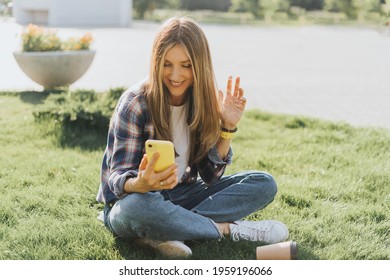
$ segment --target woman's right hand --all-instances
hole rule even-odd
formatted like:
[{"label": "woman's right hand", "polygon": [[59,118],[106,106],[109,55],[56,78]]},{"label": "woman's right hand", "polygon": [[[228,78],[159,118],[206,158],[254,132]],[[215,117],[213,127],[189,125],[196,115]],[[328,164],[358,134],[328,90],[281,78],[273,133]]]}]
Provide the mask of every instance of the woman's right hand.
[{"label": "woman's right hand", "polygon": [[125,186],[125,191],[129,193],[136,192],[141,193],[145,193],[151,191],[170,189],[174,188],[178,183],[177,168],[177,164],[175,163],[163,171],[157,173],[154,170],[155,165],[159,156],[159,153],[154,153],[149,163],[145,154],[141,161],[139,168],[138,176],[135,178],[130,178],[126,181]]}]

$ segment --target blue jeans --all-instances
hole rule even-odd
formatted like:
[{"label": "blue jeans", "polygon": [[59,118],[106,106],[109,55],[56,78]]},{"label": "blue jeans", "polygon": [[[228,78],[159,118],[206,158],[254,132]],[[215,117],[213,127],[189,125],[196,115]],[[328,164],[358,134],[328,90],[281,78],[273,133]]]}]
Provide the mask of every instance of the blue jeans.
[{"label": "blue jeans", "polygon": [[119,200],[111,207],[107,205],[105,209],[105,224],[116,236],[131,240],[138,238],[145,238],[157,240],[185,240],[218,239],[222,237],[215,223],[222,222],[233,222],[243,218],[254,212],[263,208],[273,201],[277,191],[276,183],[271,175],[263,172],[252,171],[239,173],[223,177],[214,184],[206,186],[201,179],[192,184],[180,184],[173,189],[160,192],[136,193],[131,194]]}]

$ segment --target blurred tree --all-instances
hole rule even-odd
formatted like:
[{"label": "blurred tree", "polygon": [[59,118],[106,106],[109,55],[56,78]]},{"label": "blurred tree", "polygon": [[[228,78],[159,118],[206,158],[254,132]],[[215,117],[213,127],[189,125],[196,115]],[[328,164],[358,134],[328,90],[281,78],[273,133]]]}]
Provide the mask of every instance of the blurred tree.
[{"label": "blurred tree", "polygon": [[137,17],[143,19],[147,11],[153,11],[154,9],[161,8],[172,8],[176,9],[179,8],[180,3],[178,2],[181,0],[133,0],[133,9],[135,10]]},{"label": "blurred tree", "polygon": [[227,12],[232,4],[232,0],[216,0],[212,1],[208,0],[181,0],[181,8],[187,10],[210,10]]},{"label": "blurred tree", "polygon": [[[167,4],[165,8],[178,10],[179,8],[180,10],[181,0],[167,0]],[[160,7],[163,8],[165,7]]]},{"label": "blurred tree", "polygon": [[348,17],[352,17],[355,15],[356,17],[356,12],[353,8],[352,3],[353,0],[324,0],[324,10],[332,12],[345,13]]},{"label": "blurred tree", "polygon": [[[382,13],[388,17],[390,17],[390,1],[387,1],[387,2],[383,0],[381,0],[381,7]],[[387,24],[390,25],[390,21],[389,20]]]},{"label": "blurred tree", "polygon": [[144,18],[146,12],[149,11],[153,10],[155,9],[156,1],[152,0],[133,0],[133,8],[135,11],[138,17],[142,19]]},{"label": "blurred tree", "polygon": [[322,10],[324,6],[324,0],[290,0],[290,6],[297,6],[305,9],[306,10]]},{"label": "blurred tree", "polygon": [[276,12],[288,12],[290,5],[288,0],[260,0],[259,3],[259,14],[264,17],[266,21],[271,21],[274,16]]},{"label": "blurred tree", "polygon": [[324,10],[332,12],[337,12],[344,13],[350,18],[355,19],[363,16],[369,12],[381,12],[381,0],[324,0]]},{"label": "blurred tree", "polygon": [[237,0],[233,1],[232,10],[242,12],[251,12],[255,17],[260,18],[265,18],[268,20],[272,19],[272,18],[276,12],[288,12],[290,5],[289,0]]},{"label": "blurred tree", "polygon": [[[264,18],[267,20],[271,20],[277,12],[289,13],[291,17],[291,7],[299,7],[305,10],[323,10],[331,12],[343,13],[352,19],[363,18],[371,12],[389,15],[390,0],[212,0],[214,1],[206,0],[133,0],[133,8],[138,18],[144,18],[146,11],[152,11],[156,8],[194,10],[205,9],[219,11],[248,12],[252,13],[257,18]],[[0,2],[8,2],[11,0],[0,0]]]},{"label": "blurred tree", "polygon": [[258,4],[258,0],[232,0],[232,3],[231,10],[235,12],[249,12],[253,13],[257,18],[258,15],[258,10],[259,6]]},{"label": "blurred tree", "polygon": [[367,15],[368,13],[373,12],[380,13],[382,12],[380,0],[353,0],[353,2],[352,3],[354,8],[356,9],[357,17],[360,21],[360,19],[364,19]]},{"label": "blurred tree", "polygon": [[0,15],[8,15],[6,14],[10,15],[12,12],[12,0],[0,0]]}]

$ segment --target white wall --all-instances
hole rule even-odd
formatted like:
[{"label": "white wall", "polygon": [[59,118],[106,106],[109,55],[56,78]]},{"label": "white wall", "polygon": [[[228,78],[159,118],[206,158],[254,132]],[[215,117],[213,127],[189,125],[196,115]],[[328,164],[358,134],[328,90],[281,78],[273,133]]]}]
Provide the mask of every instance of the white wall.
[{"label": "white wall", "polygon": [[13,15],[18,23],[23,24],[21,25],[26,25],[30,23],[41,24],[47,24],[49,11],[50,10],[51,0],[13,0]]},{"label": "white wall", "polygon": [[49,16],[49,25],[54,26],[78,26],[82,25],[93,26],[99,25],[100,26],[120,26],[124,27],[129,25],[131,15],[132,1],[128,0],[66,0],[68,1],[54,0]]},{"label": "white wall", "polygon": [[130,23],[132,11],[132,0],[14,0],[14,15],[16,22],[24,25],[29,23],[42,24],[59,27],[64,26],[89,26],[112,27],[127,27]]}]

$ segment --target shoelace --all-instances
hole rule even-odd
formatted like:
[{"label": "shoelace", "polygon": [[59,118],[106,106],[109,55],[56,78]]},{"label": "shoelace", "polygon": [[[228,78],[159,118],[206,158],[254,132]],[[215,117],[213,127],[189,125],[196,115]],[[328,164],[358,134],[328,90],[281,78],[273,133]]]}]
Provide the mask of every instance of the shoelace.
[{"label": "shoelace", "polygon": [[242,225],[236,225],[232,230],[231,234],[231,238],[235,241],[239,241],[241,239],[252,241],[263,241],[265,240],[266,230],[262,230],[251,227],[249,227]]}]

